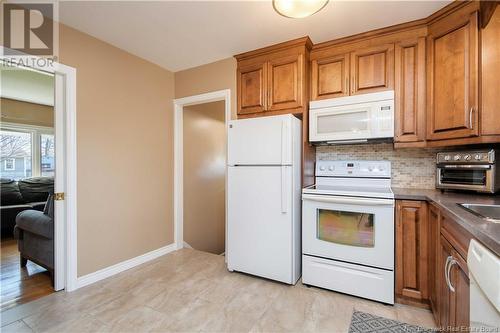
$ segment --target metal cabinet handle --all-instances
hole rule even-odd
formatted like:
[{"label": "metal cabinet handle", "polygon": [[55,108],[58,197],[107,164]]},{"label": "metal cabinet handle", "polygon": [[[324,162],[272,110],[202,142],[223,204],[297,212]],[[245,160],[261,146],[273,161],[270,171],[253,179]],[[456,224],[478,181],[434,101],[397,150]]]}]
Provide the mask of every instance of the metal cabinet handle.
[{"label": "metal cabinet handle", "polygon": [[[457,264],[457,261],[451,256],[449,256],[447,260],[446,279],[447,284],[450,291],[454,293],[455,292],[455,288],[453,286],[451,282],[450,275],[451,270],[453,266],[453,265]],[[448,260],[449,258],[449,262]]]},{"label": "metal cabinet handle", "polygon": [[452,258],[452,256],[448,256],[446,260],[445,266],[444,269],[445,280],[448,287],[450,286],[449,277],[448,272],[449,274],[448,267]]},{"label": "metal cabinet handle", "polygon": [[469,111],[469,123],[470,129],[473,129],[473,119],[474,107],[471,107]]}]

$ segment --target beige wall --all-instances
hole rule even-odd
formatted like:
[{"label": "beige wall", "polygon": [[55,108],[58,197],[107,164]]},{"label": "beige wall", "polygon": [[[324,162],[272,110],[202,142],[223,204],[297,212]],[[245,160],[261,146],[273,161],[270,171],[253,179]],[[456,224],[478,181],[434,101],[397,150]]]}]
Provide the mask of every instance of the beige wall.
[{"label": "beige wall", "polygon": [[1,121],[6,122],[49,127],[53,127],[54,121],[54,112],[52,106],[37,104],[4,98],[0,98]]},{"label": "beige wall", "polygon": [[181,71],[175,73],[175,98],[179,98],[189,96],[225,89],[231,89],[231,111],[232,119],[236,119],[236,71],[237,63],[234,58],[229,58],[223,60],[193,68]]},{"label": "beige wall", "polygon": [[60,27],[60,61],[77,69],[77,100],[78,226],[78,277],[173,243],[173,130],[172,101],[174,93],[174,77],[173,73],[94,38],[65,26]]},{"label": "beige wall", "polygon": [[206,103],[184,108],[183,117],[184,171],[184,208],[183,212],[184,222],[183,227],[184,241],[195,249],[218,254],[223,253],[225,248],[225,121],[225,101]]}]

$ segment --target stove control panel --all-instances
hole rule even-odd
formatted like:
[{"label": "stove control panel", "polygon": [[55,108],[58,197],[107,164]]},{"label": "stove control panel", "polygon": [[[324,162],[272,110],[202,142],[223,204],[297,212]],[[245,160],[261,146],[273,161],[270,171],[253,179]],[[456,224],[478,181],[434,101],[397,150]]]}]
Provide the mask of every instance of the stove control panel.
[{"label": "stove control panel", "polygon": [[316,162],[316,177],[347,177],[386,178],[391,178],[391,161],[344,161],[322,160]]}]

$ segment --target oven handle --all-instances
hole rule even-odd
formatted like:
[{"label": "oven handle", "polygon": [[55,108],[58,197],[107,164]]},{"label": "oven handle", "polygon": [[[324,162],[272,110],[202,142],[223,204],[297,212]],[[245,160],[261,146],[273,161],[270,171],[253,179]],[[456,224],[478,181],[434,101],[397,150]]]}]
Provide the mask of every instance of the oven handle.
[{"label": "oven handle", "polygon": [[383,206],[394,206],[394,199],[366,198],[341,197],[335,196],[323,196],[307,194],[303,194],[302,197],[303,200],[307,200],[319,202],[331,203],[350,204],[357,205],[362,204],[366,205]]},{"label": "oven handle", "polygon": [[491,169],[491,165],[440,165],[436,166],[439,168],[450,169],[469,169],[467,170],[474,169]]}]

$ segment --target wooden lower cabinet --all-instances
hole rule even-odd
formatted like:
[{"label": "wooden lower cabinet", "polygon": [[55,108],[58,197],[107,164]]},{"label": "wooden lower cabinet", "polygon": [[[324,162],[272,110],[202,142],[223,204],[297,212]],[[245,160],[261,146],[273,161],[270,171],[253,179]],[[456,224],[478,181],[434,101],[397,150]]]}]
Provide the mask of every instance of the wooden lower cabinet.
[{"label": "wooden lower cabinet", "polygon": [[398,300],[402,302],[409,303],[417,302],[427,303],[428,297],[428,244],[428,234],[427,203],[424,201],[412,201],[402,200],[397,202],[396,223],[396,295]]},{"label": "wooden lower cabinet", "polygon": [[441,266],[442,277],[437,277],[440,285],[439,304],[439,323],[441,327],[446,330],[457,331],[465,331],[469,326],[469,282],[467,265],[465,261],[445,237],[441,236],[440,241],[440,251],[439,262]]},{"label": "wooden lower cabinet", "polygon": [[439,304],[439,288],[438,277],[441,273],[438,269],[439,248],[440,236],[440,212],[438,207],[431,203],[428,206],[429,241],[428,243],[429,247],[428,252],[428,277],[429,299],[429,303],[437,325],[439,325],[439,318],[438,314]]},{"label": "wooden lower cabinet", "polygon": [[445,330],[455,330],[465,331],[469,325],[469,283],[467,263],[465,259],[471,236],[468,232],[446,215],[432,202],[404,200],[397,200],[396,205],[396,301],[404,304],[430,306],[437,326]]}]

